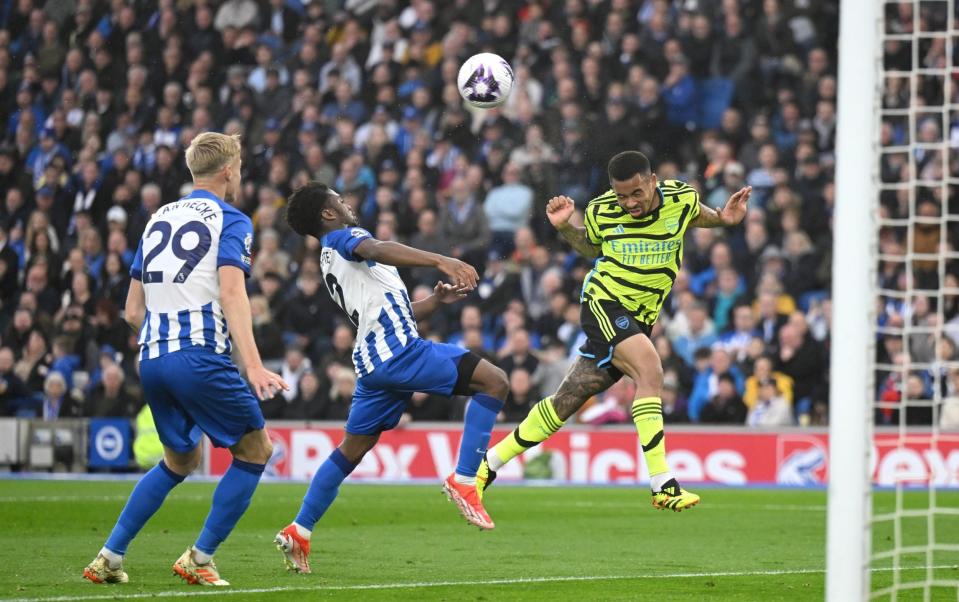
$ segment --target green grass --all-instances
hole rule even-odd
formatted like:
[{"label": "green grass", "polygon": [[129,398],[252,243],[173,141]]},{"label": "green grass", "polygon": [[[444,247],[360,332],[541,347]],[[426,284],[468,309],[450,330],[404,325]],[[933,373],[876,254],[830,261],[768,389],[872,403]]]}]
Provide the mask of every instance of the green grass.
[{"label": "green grass", "polygon": [[[435,486],[343,486],[340,497],[314,533],[313,575],[287,575],[271,542],[276,531],[290,521],[307,486],[274,483],[261,485],[250,509],[216,557],[222,574],[234,584],[228,600],[282,600],[293,594],[307,599],[566,600],[822,600],[824,588],[825,493],[820,491],[704,489],[702,506],[680,514],[654,511],[643,488],[531,488],[497,487],[490,491],[487,506],[498,526],[492,533],[469,528]],[[93,586],[79,576],[102,544],[133,485],[127,482],[0,481],[0,599],[66,597],[109,599],[135,594],[168,596],[215,592],[185,585],[170,573],[172,562],[193,541],[208,509],[212,483],[187,483],[177,488],[130,548],[125,564],[132,582],[118,586]],[[959,493],[939,494],[939,505],[959,506]],[[876,586],[890,582],[890,572],[876,572],[873,581]],[[892,507],[892,494],[879,493],[876,505]],[[957,578],[959,571],[949,569],[937,576]],[[909,495],[911,506],[925,503],[918,495]],[[932,599],[957,599],[954,591]],[[918,557],[911,566],[921,566],[925,560]]]}]

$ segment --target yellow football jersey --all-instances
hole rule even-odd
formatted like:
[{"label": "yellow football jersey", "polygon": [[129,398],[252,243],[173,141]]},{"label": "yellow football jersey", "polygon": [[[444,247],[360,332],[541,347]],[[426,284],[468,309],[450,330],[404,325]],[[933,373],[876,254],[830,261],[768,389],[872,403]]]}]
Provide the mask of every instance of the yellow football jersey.
[{"label": "yellow football jersey", "polygon": [[699,193],[686,183],[676,180],[661,181],[656,189],[660,199],[660,205],[645,217],[635,218],[620,207],[612,190],[590,201],[586,209],[584,220],[587,237],[592,243],[601,246],[601,255],[584,281],[581,302],[609,300],[620,304],[642,322],[651,325],[655,322],[682,264],[684,235],[691,222],[700,214]]}]

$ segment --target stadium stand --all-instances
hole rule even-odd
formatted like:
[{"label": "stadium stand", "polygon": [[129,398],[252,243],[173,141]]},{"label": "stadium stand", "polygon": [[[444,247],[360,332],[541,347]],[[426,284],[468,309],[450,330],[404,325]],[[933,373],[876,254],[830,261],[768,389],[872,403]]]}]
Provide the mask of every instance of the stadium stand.
[{"label": "stadium stand", "polygon": [[[457,342],[509,368],[513,393],[502,418],[513,420],[555,387],[580,340],[577,291],[589,266],[560,242],[543,214],[548,197],[568,193],[581,205],[606,188],[605,163],[616,152],[634,148],[649,154],[659,177],[688,180],[713,207],[745,183],[755,188],[745,224],[728,232],[696,229],[687,240],[682,272],[653,335],[666,369],[665,415],[672,422],[707,421],[759,424],[824,424],[828,417],[829,290],[835,125],[837,3],[727,0],[479,1],[197,0],[0,0],[0,120],[5,126],[0,154],[0,414],[21,417],[136,416],[140,408],[134,337],[120,318],[132,254],[151,212],[180,196],[189,180],[182,152],[197,132],[241,133],[245,142],[243,210],[255,220],[256,241],[251,292],[257,341],[265,357],[294,387],[263,406],[269,419],[343,419],[352,389],[351,333],[318,276],[317,242],[291,235],[282,219],[285,197],[311,178],[328,182],[350,201],[371,233],[469,260],[484,278],[472,297],[421,324],[422,335]],[[454,83],[460,61],[483,49],[502,54],[515,65],[517,81],[508,103],[500,110],[466,111]],[[628,422],[629,383],[613,388],[585,420]],[[410,420],[459,419],[463,407],[420,395],[409,408]],[[427,294],[439,275],[427,269],[403,273],[415,295]],[[888,306],[883,320],[923,320],[921,312]],[[938,227],[915,243],[916,251],[938,245]],[[882,164],[887,182],[903,177],[900,165]],[[893,399],[903,385],[892,376],[883,385]],[[892,215],[903,208],[895,194],[884,205]],[[905,353],[890,339],[879,354]],[[886,102],[907,103],[906,85]],[[882,278],[893,283],[901,266],[890,266]],[[932,120],[920,135],[943,136]],[[908,135],[888,123],[884,136]],[[891,232],[883,244],[906,245]],[[917,340],[914,353],[933,352]],[[509,208],[529,207],[520,219]]]}]

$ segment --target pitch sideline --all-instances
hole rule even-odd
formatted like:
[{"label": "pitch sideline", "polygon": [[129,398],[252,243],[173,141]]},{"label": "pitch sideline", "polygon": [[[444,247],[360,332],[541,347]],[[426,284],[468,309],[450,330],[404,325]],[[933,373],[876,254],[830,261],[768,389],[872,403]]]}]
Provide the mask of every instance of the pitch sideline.
[{"label": "pitch sideline", "polygon": [[[827,507],[823,504],[756,504],[752,505],[713,503],[697,506],[697,511],[713,509],[746,509],[781,511],[808,511],[825,512]],[[638,504],[634,502],[607,502],[575,501],[573,502],[541,502],[541,506],[550,507],[613,508],[635,508]],[[38,496],[0,496],[0,504],[15,503],[71,502],[77,500],[76,496],[40,495]],[[89,496],[83,496],[83,502],[124,502],[129,498],[129,494],[117,494],[115,495]],[[210,500],[210,495],[204,495],[178,494],[175,500],[180,501],[206,501]]]},{"label": "pitch sideline", "polygon": [[[125,595],[110,586],[111,593],[89,595],[2,599],[0,602],[76,602],[92,600],[139,599],[146,598],[221,595],[261,594],[285,592],[389,590],[394,589],[417,589],[439,587],[476,586],[571,582],[699,578],[722,577],[743,577],[811,574],[825,574],[825,568],[810,569],[793,569],[757,571],[701,572],[671,573],[652,575],[567,576],[486,580],[482,581],[450,581],[395,583],[358,585],[302,586],[280,586],[268,588],[255,588],[203,589],[192,588],[148,593],[140,593]],[[954,569],[956,565],[934,565],[899,568],[900,571]],[[898,569],[886,568],[872,568],[872,572],[891,572]]]}]

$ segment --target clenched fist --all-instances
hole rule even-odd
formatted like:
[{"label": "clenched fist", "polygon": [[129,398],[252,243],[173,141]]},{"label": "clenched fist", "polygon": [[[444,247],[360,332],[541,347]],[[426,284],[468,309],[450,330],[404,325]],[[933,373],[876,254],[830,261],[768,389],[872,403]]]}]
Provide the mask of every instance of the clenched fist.
[{"label": "clenched fist", "polygon": [[550,199],[547,204],[547,216],[552,225],[557,228],[568,222],[574,211],[575,207],[574,201],[570,198],[566,196],[557,196]]}]

